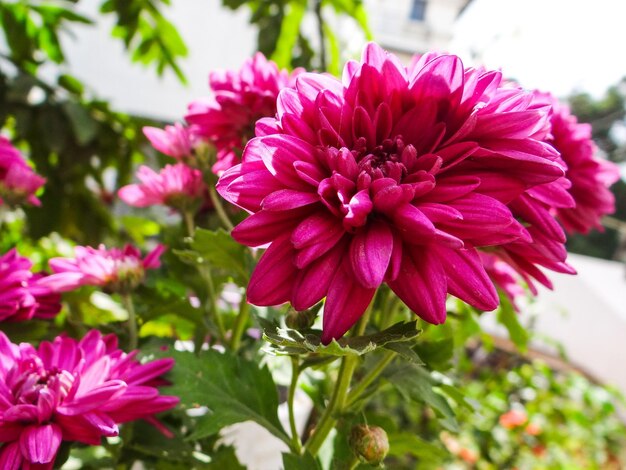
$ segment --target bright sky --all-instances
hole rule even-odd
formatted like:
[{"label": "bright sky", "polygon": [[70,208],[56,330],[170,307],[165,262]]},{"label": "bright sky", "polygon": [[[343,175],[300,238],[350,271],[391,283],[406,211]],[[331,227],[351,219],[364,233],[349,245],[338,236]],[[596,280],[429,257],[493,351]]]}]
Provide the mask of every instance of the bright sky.
[{"label": "bright sky", "polygon": [[516,79],[525,87],[550,91],[559,96],[565,96],[576,90],[583,90],[600,97],[607,88],[626,76],[626,54],[623,49],[626,44],[626,1],[619,0],[474,0],[458,23],[455,38],[449,50],[468,61],[473,50],[481,55],[483,64],[489,68],[501,68],[506,76]]}]

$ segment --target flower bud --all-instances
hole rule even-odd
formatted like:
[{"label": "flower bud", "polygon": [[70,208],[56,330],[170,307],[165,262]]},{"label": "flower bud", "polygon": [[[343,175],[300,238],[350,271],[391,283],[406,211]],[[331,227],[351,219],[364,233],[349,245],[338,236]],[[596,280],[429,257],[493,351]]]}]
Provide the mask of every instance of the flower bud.
[{"label": "flower bud", "polygon": [[357,425],[351,429],[349,443],[353,451],[361,461],[373,465],[378,465],[383,461],[389,450],[389,442],[386,432],[381,428],[377,426]]},{"label": "flower bud", "polygon": [[285,321],[288,328],[294,329],[299,331],[309,329],[313,324],[315,320],[317,314],[310,309],[298,312],[292,309],[290,309],[286,316]]}]

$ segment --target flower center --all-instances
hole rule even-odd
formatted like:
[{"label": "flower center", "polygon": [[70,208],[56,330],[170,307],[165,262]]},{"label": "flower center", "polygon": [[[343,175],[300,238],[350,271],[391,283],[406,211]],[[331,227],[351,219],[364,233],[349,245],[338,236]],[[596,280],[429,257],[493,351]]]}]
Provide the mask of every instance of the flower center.
[{"label": "flower center", "polygon": [[370,150],[366,149],[366,142],[364,138],[357,139],[354,150],[352,152],[358,164],[359,173],[366,173],[374,180],[386,177],[393,178],[398,184],[407,176],[409,169],[417,158],[417,153],[415,149],[412,145],[405,145],[401,136],[391,139],[386,139],[379,145]]}]

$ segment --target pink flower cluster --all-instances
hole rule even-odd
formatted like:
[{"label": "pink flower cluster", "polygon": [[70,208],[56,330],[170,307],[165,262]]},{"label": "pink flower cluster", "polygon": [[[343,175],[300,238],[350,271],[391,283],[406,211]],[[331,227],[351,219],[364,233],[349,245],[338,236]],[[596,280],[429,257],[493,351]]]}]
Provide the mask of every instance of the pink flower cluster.
[{"label": "pink flower cluster", "polygon": [[183,211],[199,206],[203,202],[206,189],[201,172],[182,163],[178,163],[174,165],[167,165],[158,173],[146,166],[140,166],[137,175],[142,184],[133,184],[122,187],[118,192],[118,196],[129,205],[137,207],[146,207],[154,205],[165,205]]},{"label": "pink flower cluster", "polygon": [[284,70],[279,70],[275,63],[267,60],[260,52],[246,62],[239,71],[218,71],[210,73],[209,84],[213,94],[209,99],[191,102],[186,119],[188,126],[177,123],[164,128],[144,127],[143,131],[155,149],[180,161],[174,166],[169,165],[157,173],[144,166],[139,169],[138,176],[141,183],[122,187],[118,194],[123,201],[132,206],[143,207],[154,205],[166,205],[178,210],[189,210],[189,206],[198,208],[204,198],[205,188],[201,171],[192,167],[203,168],[205,164],[197,149],[207,145],[215,149],[216,159],[212,167],[213,173],[220,174],[240,161],[240,156],[247,141],[254,136],[255,122],[261,118],[274,116],[276,112],[276,99],[281,89],[293,85],[294,78],[300,71],[290,74]]},{"label": "pink flower cluster", "polygon": [[551,132],[552,136],[549,142],[559,151],[566,166],[566,178],[572,183],[568,190],[576,205],[571,207],[557,208],[556,213],[558,219],[568,232],[588,233],[592,229],[603,230],[600,220],[603,216],[615,212],[615,201],[609,187],[619,179],[619,168],[614,164],[597,156],[597,149],[591,138],[591,125],[578,123],[577,118],[571,114],[569,108],[550,95],[544,94],[545,98],[551,101],[553,112],[551,118]]},{"label": "pink flower cluster", "polygon": [[137,350],[127,354],[117,348],[117,340],[114,335],[103,336],[93,329],[80,342],[68,337],[58,337],[52,342],[42,342],[36,350],[31,344],[14,344],[0,331],[0,464],[0,468],[10,470],[25,468],[52,469],[61,441],[73,441],[99,446],[102,436],[118,436],[118,424],[138,419],[144,419],[154,424],[166,433],[170,433],[156,419],[154,415],[172,408],[179,402],[177,397],[160,395],[156,387],[167,383],[160,376],[172,368],[174,360],[165,358],[142,364],[136,360]]},{"label": "pink flower cluster", "polygon": [[35,173],[32,169],[21,156],[18,150],[13,146],[9,140],[0,135],[0,204],[17,205],[25,203],[37,206],[40,206],[40,201],[35,195],[38,189],[47,181],[42,177]]},{"label": "pink flower cluster", "polygon": [[44,274],[31,272],[32,264],[30,260],[20,255],[13,249],[0,257],[0,321],[25,321],[33,318],[46,319],[53,318],[61,309],[60,296],[44,285],[41,280],[45,278]]},{"label": "pink flower cluster", "polygon": [[565,262],[564,234],[553,218],[553,210],[569,208],[574,203],[560,153],[552,144],[552,104],[503,80],[500,72],[464,67],[458,56],[429,54],[417,57],[408,68],[374,44],[367,45],[361,62],[348,62],[341,81],[321,74],[299,74],[294,87],[282,89],[277,100],[277,118],[258,121],[255,138],[247,144],[241,163],[225,172],[217,185],[221,196],[253,214],[233,230],[233,238],[248,246],[269,246],[255,269],[248,288],[248,300],[257,305],[276,305],[290,300],[296,310],[305,310],[325,297],[323,342],[342,336],[360,317],[379,286],[384,282],[419,316],[435,325],[446,320],[446,294],[453,295],[482,310],[495,309],[499,298],[478,252],[486,247],[527,279],[547,280],[539,266],[562,272],[574,272]]},{"label": "pink flower cluster", "polygon": [[191,127],[193,133],[216,147],[218,153],[217,162],[212,169],[218,174],[239,162],[242,151],[247,141],[254,136],[255,124],[261,118],[274,116],[276,112],[276,98],[282,89],[293,86],[294,80],[301,71],[297,70],[290,74],[284,70],[279,70],[275,63],[269,61],[260,53],[256,53],[252,59],[248,59],[239,71],[220,71],[212,72],[209,77],[209,85],[214,94],[210,99],[191,102],[185,119]]},{"label": "pink flower cluster", "polygon": [[115,248],[108,249],[101,245],[97,248],[76,246],[74,259],[59,257],[51,259],[49,263],[53,273],[40,281],[43,285],[56,292],[64,292],[76,289],[81,286],[99,286],[111,292],[129,292],[142,282],[148,269],[157,269],[160,265],[160,257],[166,247],[160,244],[143,259],[138,249],[130,245],[126,245],[123,249]]}]

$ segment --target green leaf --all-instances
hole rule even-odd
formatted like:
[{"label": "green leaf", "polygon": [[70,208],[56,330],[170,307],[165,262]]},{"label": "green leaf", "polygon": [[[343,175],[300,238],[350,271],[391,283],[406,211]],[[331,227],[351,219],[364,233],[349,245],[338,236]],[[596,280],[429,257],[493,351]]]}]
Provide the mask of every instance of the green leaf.
[{"label": "green leaf", "polygon": [[302,455],[299,455],[283,453],[283,464],[284,470],[321,470],[321,467],[317,460],[308,452]]},{"label": "green leaf", "polygon": [[303,20],[306,9],[306,3],[301,0],[291,0],[287,6],[287,12],[283,19],[275,51],[272,56],[272,60],[274,60],[280,68],[289,67],[291,63],[292,51],[297,41],[300,30],[300,26]]},{"label": "green leaf", "polygon": [[445,339],[433,341],[420,341],[414,348],[419,356],[431,369],[440,370],[444,370],[449,369],[451,365],[450,362],[454,353],[454,340],[451,338],[445,338]]},{"label": "green leaf", "polygon": [[381,332],[357,337],[345,337],[333,341],[327,345],[322,345],[320,332],[313,330],[304,334],[296,330],[284,329],[265,322],[263,338],[274,346],[273,352],[280,354],[302,354],[313,353],[332,356],[363,355],[381,347],[386,347],[392,343],[412,341],[422,332],[416,328],[417,321],[405,323],[400,322]]},{"label": "green leaf", "polygon": [[67,74],[63,74],[59,76],[57,81],[58,85],[69,91],[75,94],[80,95],[84,92],[84,87],[82,83],[76,78]]},{"label": "green leaf", "polygon": [[205,264],[213,268],[217,268],[225,270],[234,275],[236,282],[243,284],[248,283],[251,262],[248,249],[238,243],[226,232],[222,228],[214,231],[199,228],[196,231],[193,238],[190,243],[190,250],[177,250],[175,252],[182,260],[191,264]]},{"label": "green leaf", "polygon": [[436,380],[432,378],[429,372],[423,367],[413,364],[404,364],[395,368],[391,368],[385,375],[387,380],[407,399],[424,403],[431,407],[439,417],[442,425],[450,430],[454,432],[458,432],[458,424],[453,410],[445,397],[434,390],[434,387],[439,385]]},{"label": "green leaf", "polygon": [[390,434],[389,437],[390,446],[389,455],[400,457],[407,455],[411,455],[419,459],[433,464],[433,467],[439,467],[449,455],[445,449],[433,443],[427,441],[419,437],[413,433],[403,432],[402,433]]},{"label": "green leaf", "polygon": [[92,141],[97,135],[99,128],[98,122],[93,119],[88,109],[76,102],[69,101],[64,103],[63,104],[63,109],[72,125],[73,131],[77,141],[80,145],[84,145]]},{"label": "green leaf", "polygon": [[212,460],[206,467],[207,469],[216,470],[247,470],[237,459],[234,448],[231,446],[220,446],[216,453],[212,454]]},{"label": "green leaf", "polygon": [[529,332],[523,327],[519,321],[518,316],[511,303],[505,295],[501,295],[501,303],[497,313],[497,321],[504,326],[505,326],[509,334],[511,341],[522,351],[526,350],[529,339]]},{"label": "green leaf", "polygon": [[290,439],[283,430],[277,415],[278,401],[277,388],[267,367],[260,368],[258,363],[234,356],[230,352],[221,353],[214,350],[197,353],[174,352],[170,355],[177,361],[169,379],[175,384],[168,392],[179,396],[183,407],[187,408],[208,407],[209,413],[199,421],[190,439],[198,439],[215,434],[225,426],[249,420],[253,420],[289,445]]}]

